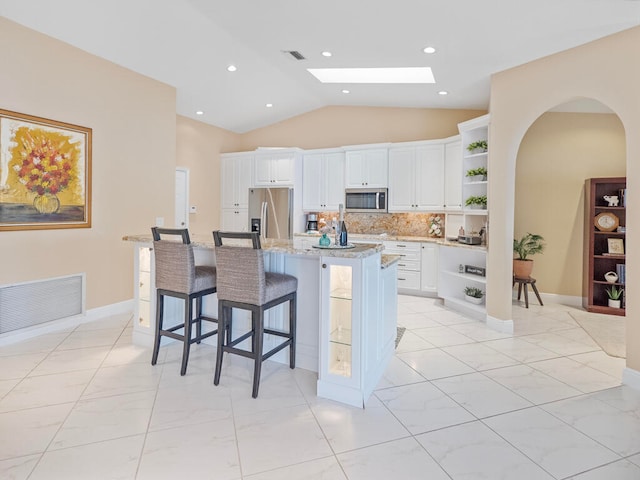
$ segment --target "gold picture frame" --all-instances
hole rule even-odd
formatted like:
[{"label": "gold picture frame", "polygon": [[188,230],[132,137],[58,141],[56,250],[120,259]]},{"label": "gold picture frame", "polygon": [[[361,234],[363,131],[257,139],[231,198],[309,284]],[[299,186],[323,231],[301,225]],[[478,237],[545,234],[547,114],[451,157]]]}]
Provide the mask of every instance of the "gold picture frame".
[{"label": "gold picture frame", "polygon": [[0,230],[23,230],[81,228],[91,228],[91,179],[92,129],[62,122],[0,109]]},{"label": "gold picture frame", "polygon": [[623,239],[619,238],[608,238],[607,241],[608,247],[608,251],[609,255],[624,255],[624,244]]}]

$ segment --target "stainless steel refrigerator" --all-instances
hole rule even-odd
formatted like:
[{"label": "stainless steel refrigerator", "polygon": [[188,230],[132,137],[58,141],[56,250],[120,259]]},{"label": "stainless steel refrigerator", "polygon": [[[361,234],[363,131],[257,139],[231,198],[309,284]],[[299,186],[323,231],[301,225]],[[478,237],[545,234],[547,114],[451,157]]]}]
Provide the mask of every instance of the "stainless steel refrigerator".
[{"label": "stainless steel refrigerator", "polygon": [[251,232],[259,232],[262,238],[284,239],[288,239],[292,238],[293,205],[293,189],[284,187],[282,188],[249,188],[249,227]]}]

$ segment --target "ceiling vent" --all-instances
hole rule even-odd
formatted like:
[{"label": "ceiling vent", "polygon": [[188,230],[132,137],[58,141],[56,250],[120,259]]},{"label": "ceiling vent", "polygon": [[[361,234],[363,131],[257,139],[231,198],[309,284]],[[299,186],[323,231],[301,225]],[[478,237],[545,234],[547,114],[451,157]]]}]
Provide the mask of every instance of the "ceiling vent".
[{"label": "ceiling vent", "polygon": [[283,51],[284,54],[291,57],[296,60],[305,60],[305,57],[298,51],[292,50],[294,51]]}]

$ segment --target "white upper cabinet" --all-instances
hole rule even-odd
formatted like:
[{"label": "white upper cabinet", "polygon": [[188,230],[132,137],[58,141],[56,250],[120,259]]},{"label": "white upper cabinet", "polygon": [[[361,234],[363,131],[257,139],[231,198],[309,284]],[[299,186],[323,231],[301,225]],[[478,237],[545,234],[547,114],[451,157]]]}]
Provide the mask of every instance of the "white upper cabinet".
[{"label": "white upper cabinet", "polygon": [[389,149],[389,211],[403,212],[412,211],[429,211],[441,209],[444,203],[444,146],[440,143],[432,143],[424,145],[415,145],[393,148]]},{"label": "white upper cabinet", "polygon": [[293,186],[295,177],[294,173],[295,159],[295,154],[290,152],[277,154],[256,154],[255,159],[255,186]]},{"label": "white upper cabinet", "polygon": [[445,155],[444,170],[445,168],[444,184],[445,200],[444,205],[446,210],[461,210],[462,206],[462,195],[463,161],[462,144],[461,139],[445,144]]},{"label": "white upper cabinet", "polygon": [[346,151],[345,188],[388,188],[388,148],[370,148],[372,149],[352,150]]},{"label": "white upper cabinet", "polygon": [[327,152],[308,153],[303,156],[303,211],[337,210],[340,203],[344,203],[344,186],[345,156],[344,152]]},{"label": "white upper cabinet", "polygon": [[254,154],[232,154],[227,156],[223,155],[221,158],[221,201],[223,209],[230,208],[228,209],[248,208],[248,191],[252,184],[252,171]]}]

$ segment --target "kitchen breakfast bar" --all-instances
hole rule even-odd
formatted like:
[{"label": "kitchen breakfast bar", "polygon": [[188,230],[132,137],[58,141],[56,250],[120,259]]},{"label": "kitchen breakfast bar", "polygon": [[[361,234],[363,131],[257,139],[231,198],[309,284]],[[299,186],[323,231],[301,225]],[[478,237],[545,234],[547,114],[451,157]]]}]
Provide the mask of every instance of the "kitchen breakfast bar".
[{"label": "kitchen breakfast bar", "polygon": [[[393,354],[397,329],[397,255],[382,255],[383,245],[360,244],[344,248],[318,248],[318,238],[295,238],[291,240],[264,239],[261,244],[265,254],[265,270],[292,275],[298,279],[297,314],[296,367],[318,372],[317,395],[355,406],[362,407],[380,380]],[[153,245],[151,235],[128,235],[122,239],[135,243],[135,307],[133,343],[150,347],[153,343],[155,316],[155,299]],[[212,236],[194,235],[190,238],[195,250],[196,264],[215,265],[215,256]],[[288,324],[288,306],[284,304],[270,309],[265,316],[265,327],[286,332]],[[247,312],[233,309],[234,336],[250,329],[250,318]],[[165,318],[182,319],[183,302],[173,302],[168,298],[165,302]],[[217,299],[215,294],[204,298],[203,310],[206,315],[217,317]],[[287,349],[271,357],[275,362],[288,363]],[[279,340],[266,335],[265,350],[277,344]],[[213,336],[211,343],[217,342]]]}]

